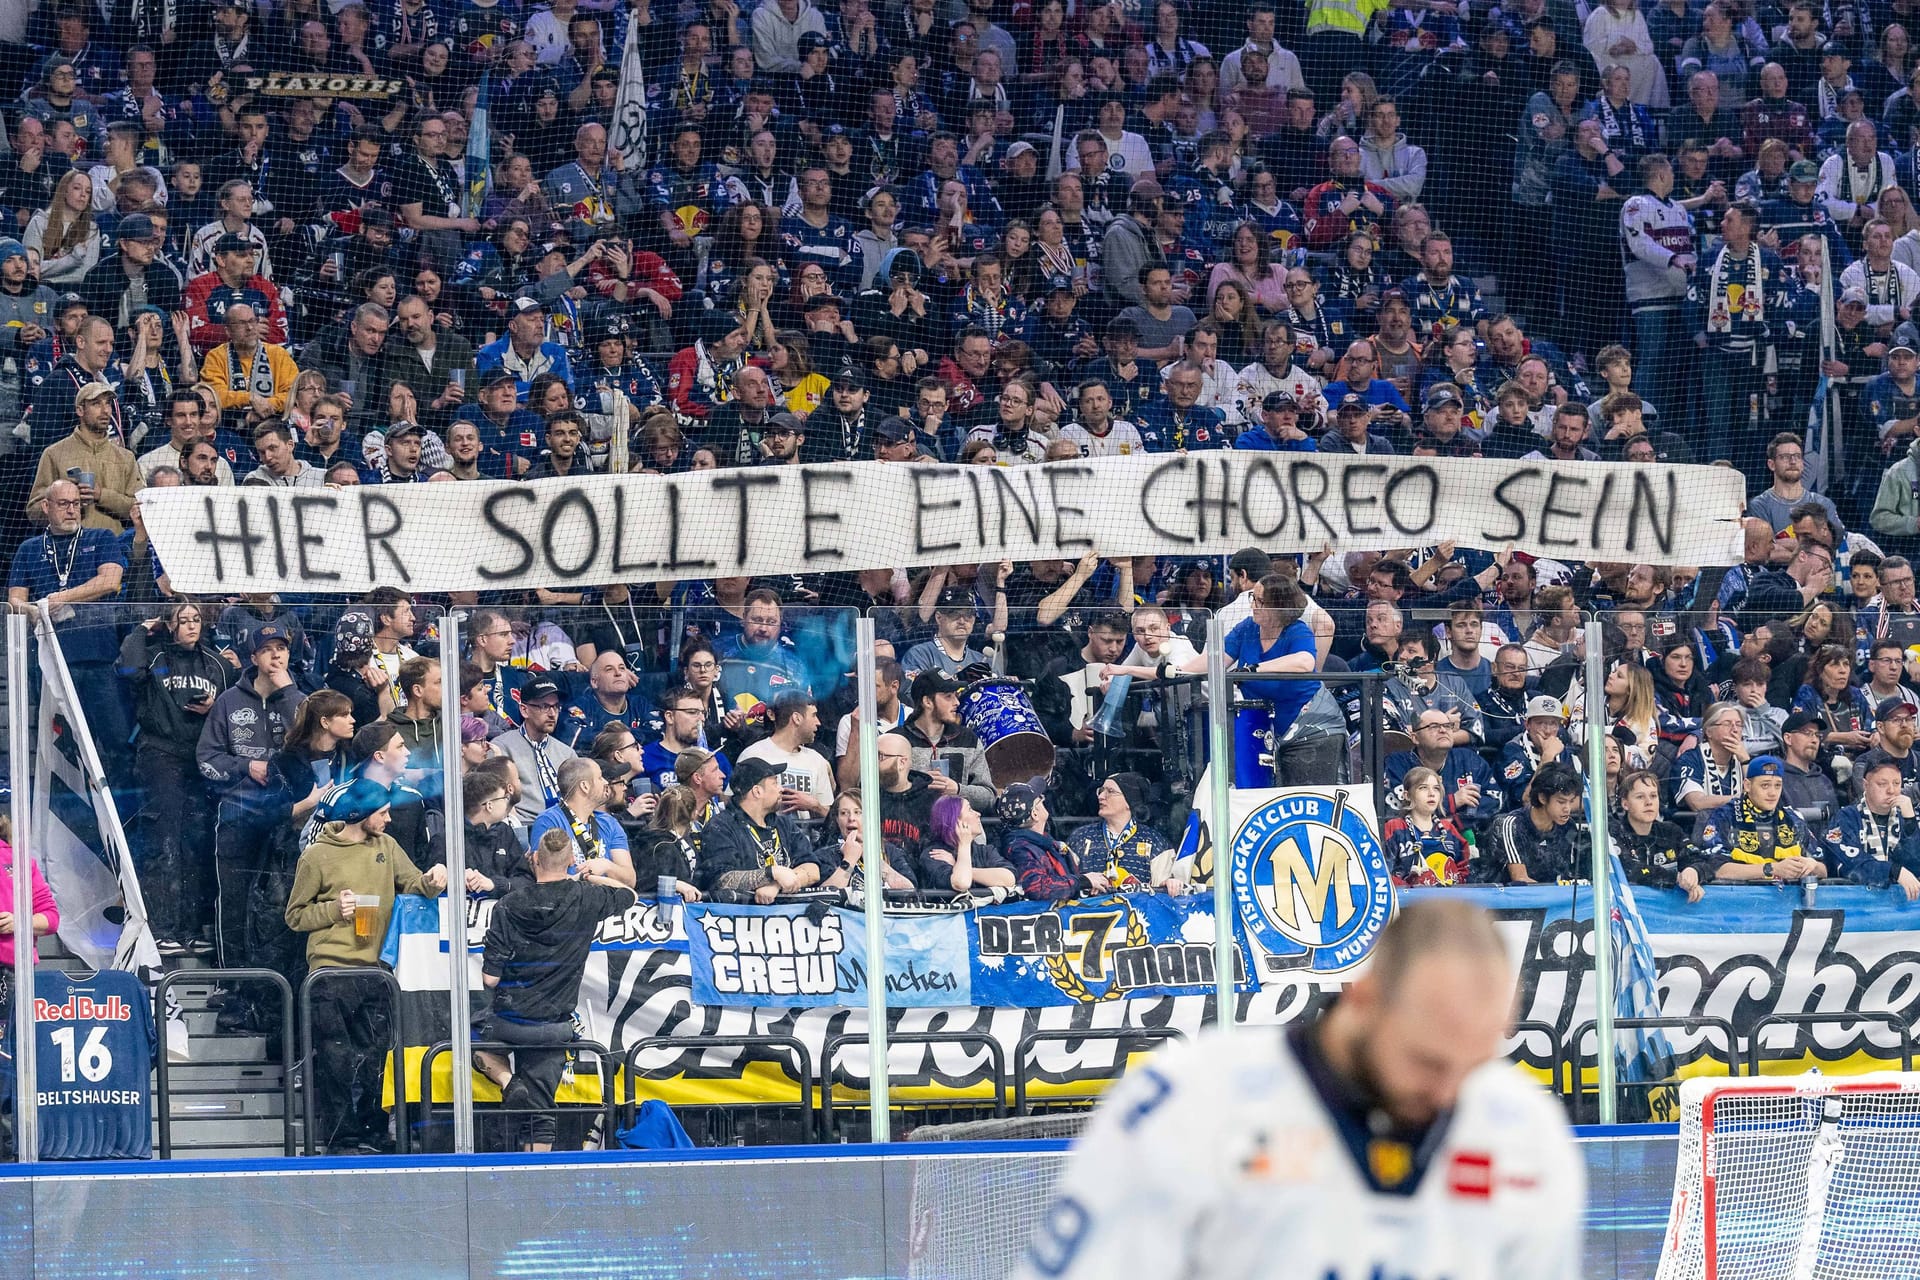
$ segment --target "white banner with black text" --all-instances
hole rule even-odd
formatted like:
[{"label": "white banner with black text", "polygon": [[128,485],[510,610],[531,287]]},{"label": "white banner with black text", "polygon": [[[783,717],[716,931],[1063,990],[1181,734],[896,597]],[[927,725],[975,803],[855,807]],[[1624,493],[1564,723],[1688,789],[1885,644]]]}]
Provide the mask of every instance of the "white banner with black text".
[{"label": "white banner with black text", "polygon": [[1008,468],[873,462],[552,479],[310,489],[247,487],[148,489],[141,494],[142,513],[160,563],[178,592],[227,595],[246,592],[362,593],[382,584],[420,592],[549,588],[676,579],[809,573],[991,561],[1149,555],[1216,555],[1255,545],[1275,554],[1452,544],[1571,560],[1706,566],[1740,562],[1744,479],[1725,468],[1230,451],[1117,457]]}]

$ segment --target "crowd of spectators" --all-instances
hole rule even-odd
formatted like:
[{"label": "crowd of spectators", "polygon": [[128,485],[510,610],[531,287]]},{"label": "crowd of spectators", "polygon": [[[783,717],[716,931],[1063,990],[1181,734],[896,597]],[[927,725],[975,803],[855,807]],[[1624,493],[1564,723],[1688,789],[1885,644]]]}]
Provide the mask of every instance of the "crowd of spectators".
[{"label": "crowd of spectators", "polygon": [[[375,964],[395,894],[442,892],[447,824],[465,824],[468,894],[553,896],[561,879],[759,902],[862,885],[852,611],[876,615],[886,886],[944,896],[1191,890],[1210,876],[1180,840],[1201,757],[1206,616],[1221,611],[1240,684],[1233,769],[1241,786],[1347,777],[1355,740],[1386,731],[1384,841],[1404,884],[1560,880],[1584,873],[1583,796],[1604,791],[1631,875],[1697,898],[1720,882],[1829,876],[1920,892],[1914,554],[1920,551],[1920,232],[1915,59],[1899,6],[1341,0],[1201,6],[1075,0],[735,1],[305,0],[197,5],[51,1],[0,54],[6,125],[0,180],[0,351],[17,405],[0,463],[11,603],[47,605],[124,813],[162,950],[282,969]],[[152,551],[136,496],[144,487],[388,485],[859,461],[983,465],[1215,449],[1735,465],[1749,480],[1744,562],[1705,570],[1558,562],[1458,548],[1013,563],[412,598],[183,598]],[[989,667],[1020,679],[1059,761],[1046,785],[1003,785],[959,711],[962,689]],[[386,1032],[352,983],[327,996],[329,1144],[355,1150],[386,1141],[357,1074]],[[1585,618],[1605,619],[1606,779],[1585,780]],[[646,68],[645,155],[611,145],[628,46]],[[489,946],[489,973],[544,1026],[559,1005]],[[467,609],[458,672],[439,665],[443,608]],[[1381,671],[1382,724],[1363,724],[1356,672]],[[1809,409],[1823,428],[1825,491],[1809,487]],[[465,813],[442,812],[446,771],[462,772]],[[261,1022],[236,991],[221,1023]],[[460,758],[447,758],[439,726],[458,717]]]}]

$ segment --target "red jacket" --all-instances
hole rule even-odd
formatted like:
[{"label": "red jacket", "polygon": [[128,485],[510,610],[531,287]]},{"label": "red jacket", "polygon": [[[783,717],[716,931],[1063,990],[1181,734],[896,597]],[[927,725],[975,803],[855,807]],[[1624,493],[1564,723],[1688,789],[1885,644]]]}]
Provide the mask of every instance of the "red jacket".
[{"label": "red jacket", "polygon": [[[1308,192],[1302,212],[1306,239],[1310,248],[1321,250],[1333,249],[1350,233],[1364,229],[1370,231],[1377,246],[1382,242],[1381,228],[1390,225],[1395,211],[1395,199],[1391,193],[1379,185],[1364,181],[1357,176],[1352,180],[1333,179],[1315,186]],[[1363,207],[1357,207],[1351,215],[1340,212],[1338,206],[1349,192],[1356,192],[1363,189],[1376,197],[1384,209],[1378,217]]]},{"label": "red jacket", "polygon": [[[657,253],[635,249],[629,280],[630,286],[653,289],[670,303],[678,303],[683,295],[682,283],[677,275]],[[585,271],[590,286],[603,297],[611,297],[620,282],[610,263],[602,259],[590,264]]]},{"label": "red jacket", "polygon": [[265,343],[283,345],[288,341],[288,322],[277,288],[263,276],[255,275],[238,289],[227,285],[217,272],[208,272],[189,281],[181,301],[190,318],[189,340],[196,354],[201,356],[229,340],[224,319],[227,306],[243,302],[252,306],[266,325],[260,339]]}]

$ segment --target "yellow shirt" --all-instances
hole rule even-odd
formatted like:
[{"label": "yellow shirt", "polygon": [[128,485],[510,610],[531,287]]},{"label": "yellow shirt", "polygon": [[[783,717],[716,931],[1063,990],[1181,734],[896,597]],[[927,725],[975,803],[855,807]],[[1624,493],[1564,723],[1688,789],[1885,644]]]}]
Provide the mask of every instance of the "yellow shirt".
[{"label": "yellow shirt", "polygon": [[[235,389],[233,372],[229,367],[230,343],[224,343],[210,350],[203,361],[201,378],[215,389],[223,411],[245,411],[250,405],[248,386],[253,370],[254,360],[249,357],[238,371],[239,388]],[[284,414],[290,402],[292,387],[299,370],[294,360],[284,347],[273,344],[263,344],[273,379],[273,392],[269,398],[274,415]]]}]

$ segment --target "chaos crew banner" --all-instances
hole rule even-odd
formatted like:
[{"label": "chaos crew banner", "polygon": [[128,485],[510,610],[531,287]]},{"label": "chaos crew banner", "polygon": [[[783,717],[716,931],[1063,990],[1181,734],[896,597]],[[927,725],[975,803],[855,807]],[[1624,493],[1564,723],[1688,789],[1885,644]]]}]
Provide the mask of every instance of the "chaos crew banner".
[{"label": "chaos crew banner", "polygon": [[[888,917],[888,975],[895,1030],[989,1035],[1038,1097],[1083,1095],[1101,1090],[1125,1068],[1124,1047],[1109,1041],[1042,1041],[1024,1063],[1012,1058],[1027,1033],[1124,1026],[1198,1032],[1211,1004],[1211,900],[1134,894],[1063,904],[1009,904],[961,914]],[[1621,906],[1647,950],[1644,978],[1616,929],[1623,1011],[1729,1020],[1744,1039],[1767,1014],[1858,1012],[1920,1017],[1920,908],[1889,892],[1827,885],[1808,907],[1796,887],[1723,885],[1692,906],[1679,893],[1625,893]],[[584,1038],[622,1048],[654,1036],[789,1036],[802,1041],[817,1062],[832,1038],[865,1034],[865,933],[859,913],[819,908],[691,907],[643,902],[603,924],[587,963],[578,1012]],[[1240,1020],[1280,1025],[1314,1013],[1353,975],[1400,896],[1380,874],[1364,794],[1327,789],[1236,796],[1235,880],[1253,886],[1236,897]],[[1545,1078],[1557,1043],[1593,1016],[1591,888],[1585,885],[1407,891],[1469,895],[1495,912],[1515,963],[1518,1018],[1556,1029],[1516,1036],[1514,1056]],[[781,1101],[795,1096],[783,1052],[694,1046],[657,1052],[649,1092],[672,1104]],[[384,950],[402,988],[410,1043],[421,1046],[447,1036],[444,900],[402,899]],[[1865,1020],[1804,1027],[1774,1025],[1761,1034],[1766,1058],[1841,1073],[1898,1063],[1898,1036],[1884,1024]],[[895,1091],[910,1100],[991,1096],[992,1072],[984,1048],[956,1043],[894,1047]],[[1658,1048],[1679,1072],[1714,1071],[1715,1033],[1668,1030]],[[468,902],[470,989],[479,993],[479,948],[493,903]],[[841,1051],[837,1077],[857,1090],[864,1080],[865,1053]],[[435,1097],[448,1097],[446,1059],[435,1072]],[[408,1064],[409,1095],[416,1095],[418,1051]]]},{"label": "chaos crew banner", "polygon": [[1275,553],[1443,543],[1575,560],[1723,566],[1739,562],[1743,481],[1737,473],[1713,467],[1362,456],[1226,451],[1115,457],[1010,468],[872,463],[742,468],[691,473],[311,489],[254,487],[148,489],[140,495],[146,528],[175,588],[194,595],[256,592],[363,593],[379,585],[435,592],[802,573],[986,561],[1156,554],[1223,555],[1253,544]]}]

